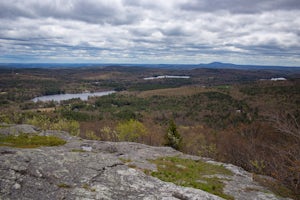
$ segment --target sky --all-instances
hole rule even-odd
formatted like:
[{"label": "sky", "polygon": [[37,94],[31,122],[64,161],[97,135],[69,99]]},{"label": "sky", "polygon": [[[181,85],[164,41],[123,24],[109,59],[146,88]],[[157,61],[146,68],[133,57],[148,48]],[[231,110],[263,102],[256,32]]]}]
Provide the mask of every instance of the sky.
[{"label": "sky", "polygon": [[300,0],[0,0],[0,63],[136,63],[159,64],[187,64],[208,63],[216,61],[240,64],[276,65],[287,66],[300,66]]}]

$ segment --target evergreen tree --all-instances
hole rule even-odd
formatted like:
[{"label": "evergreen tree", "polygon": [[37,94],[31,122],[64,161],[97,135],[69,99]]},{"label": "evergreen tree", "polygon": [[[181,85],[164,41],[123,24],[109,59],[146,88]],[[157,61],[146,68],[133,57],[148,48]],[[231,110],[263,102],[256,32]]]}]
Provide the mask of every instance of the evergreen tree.
[{"label": "evergreen tree", "polygon": [[182,138],[178,131],[177,130],[176,124],[175,124],[174,120],[170,120],[166,135],[166,145],[171,147],[177,150],[179,150],[181,148],[182,142]]}]

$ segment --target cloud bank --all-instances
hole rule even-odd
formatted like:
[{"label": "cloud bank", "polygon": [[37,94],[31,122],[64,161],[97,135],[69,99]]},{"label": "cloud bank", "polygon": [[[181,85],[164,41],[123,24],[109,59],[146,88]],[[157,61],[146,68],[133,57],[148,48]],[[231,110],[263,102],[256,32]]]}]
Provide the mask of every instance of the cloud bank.
[{"label": "cloud bank", "polygon": [[68,62],[135,63],[194,63],[218,61],[249,64],[288,65],[300,66],[300,0],[212,0],[208,1],[200,0],[170,0],[166,1],[154,0],[28,0],[9,0],[0,2],[0,62]]}]

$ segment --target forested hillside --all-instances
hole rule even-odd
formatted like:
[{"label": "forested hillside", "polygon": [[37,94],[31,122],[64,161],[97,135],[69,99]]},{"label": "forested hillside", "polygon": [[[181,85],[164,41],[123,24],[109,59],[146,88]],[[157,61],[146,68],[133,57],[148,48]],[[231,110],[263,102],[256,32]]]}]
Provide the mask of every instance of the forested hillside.
[{"label": "forested hillside", "polygon": [[[99,68],[51,69],[0,69],[0,123],[25,123],[34,125],[44,129],[56,129],[65,130],[86,139],[112,141],[132,141],[157,146],[172,145],[169,133],[173,131],[177,144],[172,146],[186,153],[213,158],[220,161],[232,163],[256,174],[268,175],[278,180],[260,180],[282,195],[299,198],[300,180],[300,74],[282,71],[270,70],[259,71],[249,70],[217,69],[202,69],[182,70],[156,69],[132,67],[104,67]],[[87,102],[76,98],[59,102],[32,102],[31,99],[37,96],[54,94],[103,91],[114,90],[118,92],[106,96],[89,98]],[[190,79],[166,79],[145,80],[143,78],[160,75],[190,76]],[[270,81],[275,77],[286,77],[285,81]],[[259,180],[261,176],[254,176]]]}]

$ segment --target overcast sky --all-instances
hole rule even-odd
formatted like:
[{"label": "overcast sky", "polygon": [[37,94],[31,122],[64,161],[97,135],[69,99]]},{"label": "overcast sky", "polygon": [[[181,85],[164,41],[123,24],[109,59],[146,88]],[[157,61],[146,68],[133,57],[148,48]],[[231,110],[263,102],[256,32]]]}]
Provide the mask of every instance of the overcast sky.
[{"label": "overcast sky", "polygon": [[207,63],[215,61],[230,62],[240,64],[254,64],[300,66],[300,0],[0,0],[0,62],[82,62],[105,63]]}]

